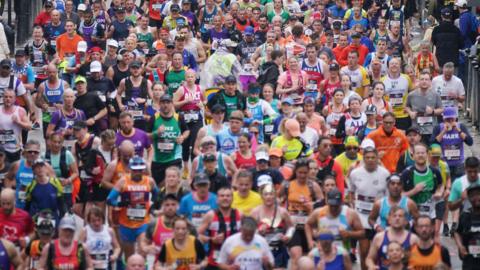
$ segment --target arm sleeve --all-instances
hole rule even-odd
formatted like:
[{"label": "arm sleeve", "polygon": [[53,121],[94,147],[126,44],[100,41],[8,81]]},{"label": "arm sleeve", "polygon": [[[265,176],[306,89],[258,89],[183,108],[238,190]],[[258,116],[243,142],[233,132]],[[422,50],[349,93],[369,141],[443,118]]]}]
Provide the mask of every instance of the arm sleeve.
[{"label": "arm sleeve", "polygon": [[164,244],[163,243],[160,254],[158,256],[158,261],[162,263],[165,263],[166,261],[166,245]]},{"label": "arm sleeve", "polygon": [[408,169],[406,169],[402,172],[401,176],[401,180],[403,184],[404,190],[405,191],[410,191],[413,187],[413,182],[409,180],[410,172]]},{"label": "arm sleeve", "polygon": [[450,256],[448,249],[443,246],[441,246],[441,252],[442,262],[448,266],[449,267],[451,267],[451,263]]},{"label": "arm sleeve", "polygon": [[196,256],[197,262],[195,263],[199,263],[205,259],[206,255],[205,250],[202,243],[197,239],[195,239],[195,246]]},{"label": "arm sleeve", "polygon": [[340,138],[344,137],[346,132],[345,131],[345,127],[346,117],[344,116],[342,116],[339,121],[336,131],[335,136],[336,138]]},{"label": "arm sleeve", "polygon": [[120,193],[117,189],[113,188],[110,192],[107,198],[107,204],[114,206],[117,206],[118,204],[118,199],[120,195]]},{"label": "arm sleeve", "polygon": [[405,155],[407,155],[406,151],[403,155],[401,155],[397,163],[396,171],[397,173],[401,173],[405,168]]},{"label": "arm sleeve", "polygon": [[462,123],[460,123],[460,128],[466,135],[465,142],[468,146],[472,146],[473,144],[473,139],[470,134],[467,127]]}]

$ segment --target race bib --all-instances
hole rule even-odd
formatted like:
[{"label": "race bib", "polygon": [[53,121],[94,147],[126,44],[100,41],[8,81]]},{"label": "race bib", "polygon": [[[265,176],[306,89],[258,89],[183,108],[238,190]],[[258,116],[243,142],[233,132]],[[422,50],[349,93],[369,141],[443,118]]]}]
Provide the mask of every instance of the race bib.
[{"label": "race bib", "polygon": [[132,116],[135,119],[142,118],[143,116],[143,111],[141,110],[130,110],[129,112]]},{"label": "race bib", "polygon": [[53,40],[53,38],[50,42],[50,44],[52,47],[56,47],[56,40]]},{"label": "race bib", "polygon": [[72,193],[73,191],[73,185],[71,184],[67,184],[67,185],[63,187],[64,194],[65,193]]},{"label": "race bib", "polygon": [[47,108],[47,112],[51,113],[55,113],[53,112],[57,111],[57,108],[55,106],[51,106]]},{"label": "race bib", "polygon": [[423,203],[418,205],[418,209],[420,214],[431,216],[431,213],[432,205],[431,201],[427,201],[429,202]]},{"label": "race bib", "polygon": [[73,148],[75,144],[76,140],[71,140],[67,139],[65,140],[64,141],[63,145],[67,150],[71,151]]},{"label": "race bib", "polygon": [[24,191],[19,191],[18,194],[18,198],[19,200],[24,202],[25,200],[26,202],[26,192]]},{"label": "race bib", "polygon": [[292,222],[296,225],[304,225],[306,222],[308,218],[308,216],[307,215],[297,214],[298,215],[293,215],[291,216]]},{"label": "race bib", "polygon": [[152,9],[154,9],[160,11],[162,8],[162,4],[152,4]]},{"label": "race bib", "polygon": [[390,94],[389,96],[389,100],[392,106],[401,106],[403,103],[403,94],[401,93],[397,93],[395,94]]},{"label": "race bib", "polygon": [[335,136],[336,132],[336,129],[334,128],[330,128],[329,133],[330,136]]},{"label": "race bib", "polygon": [[0,131],[0,144],[15,143],[16,143],[15,135],[14,134],[13,130],[2,130],[4,131]]},{"label": "race bib", "polygon": [[131,207],[127,208],[127,217],[131,220],[143,220],[145,217],[147,213],[144,205],[138,205],[135,207]]},{"label": "race bib", "polygon": [[187,123],[191,122],[198,121],[199,118],[198,113],[185,113],[184,116],[184,118]]},{"label": "race bib", "polygon": [[119,47],[124,47],[125,45],[125,41],[123,40],[119,41],[118,40]]},{"label": "race bib", "polygon": [[417,124],[421,126],[430,125],[434,124],[433,123],[433,117],[431,116],[420,116],[418,117],[417,118]]},{"label": "race bib", "polygon": [[471,241],[475,243],[473,244],[469,244],[468,247],[468,253],[474,257],[480,257],[480,245],[479,241]]},{"label": "race bib", "polygon": [[451,160],[456,160],[460,159],[461,153],[460,149],[457,149],[456,147],[452,147],[444,150],[444,155],[446,159]]},{"label": "race bib", "polygon": [[266,125],[264,126],[265,132],[265,133],[270,134],[273,132],[274,126],[275,125],[268,124],[270,125]]},{"label": "race bib", "polygon": [[107,254],[91,254],[91,257],[94,269],[107,269],[108,267],[108,258]]},{"label": "race bib", "polygon": [[174,143],[172,142],[161,142],[157,143],[157,146],[160,151],[172,151],[174,148]]},{"label": "race bib", "polygon": [[192,221],[191,219],[193,225],[194,225],[195,228],[199,228],[202,223],[202,217],[192,217]]},{"label": "race bib", "polygon": [[357,209],[360,213],[366,214],[370,214],[371,210],[372,212],[374,202],[376,198],[374,197],[359,195],[357,195],[357,199],[355,203],[355,205]]}]

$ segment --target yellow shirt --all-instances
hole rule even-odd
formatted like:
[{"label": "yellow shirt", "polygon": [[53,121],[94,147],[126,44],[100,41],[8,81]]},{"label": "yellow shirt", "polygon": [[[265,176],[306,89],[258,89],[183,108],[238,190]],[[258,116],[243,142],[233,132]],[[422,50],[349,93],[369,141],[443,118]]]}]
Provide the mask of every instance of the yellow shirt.
[{"label": "yellow shirt", "polygon": [[393,79],[386,75],[381,80],[385,86],[385,91],[386,101],[392,106],[394,114],[396,118],[404,118],[409,117],[405,110],[406,103],[408,94],[413,88],[413,84],[409,76],[405,74],[401,74],[398,78]]},{"label": "yellow shirt", "polygon": [[343,175],[346,177],[348,174],[350,167],[358,161],[364,160],[361,154],[359,152],[357,155],[357,159],[352,160],[347,157],[345,152],[343,152],[343,153],[336,157],[335,159],[340,165],[342,167]]},{"label": "yellow shirt", "polygon": [[235,191],[233,195],[233,199],[232,208],[234,208],[238,210],[244,215],[250,215],[250,212],[256,207],[262,204],[263,202],[260,195],[256,192],[252,191],[249,192],[249,195],[245,198],[240,197],[238,193],[238,191]]},{"label": "yellow shirt", "polygon": [[[284,156],[285,160],[290,161],[298,158],[302,152],[303,146],[303,145],[299,140],[295,138],[290,140],[284,139],[286,138],[282,135],[275,138],[272,143],[271,148],[274,148],[283,149],[284,146],[287,146],[287,150],[284,154]],[[311,149],[306,149],[305,154],[306,156],[310,156],[313,152],[313,150]]]}]

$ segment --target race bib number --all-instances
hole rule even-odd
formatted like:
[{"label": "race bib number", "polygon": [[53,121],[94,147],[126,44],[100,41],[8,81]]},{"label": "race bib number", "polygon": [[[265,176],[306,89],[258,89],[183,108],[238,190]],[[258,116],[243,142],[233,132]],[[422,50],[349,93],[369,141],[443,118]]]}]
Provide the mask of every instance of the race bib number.
[{"label": "race bib number", "polygon": [[184,118],[187,123],[192,122],[198,121],[199,118],[198,113],[185,113],[184,116]]},{"label": "race bib number", "polygon": [[15,143],[16,141],[15,136],[13,130],[2,130],[4,131],[0,131],[0,143],[2,144],[11,143]]},{"label": "race bib number", "polygon": [[160,11],[162,8],[162,4],[152,4],[152,8],[155,10],[156,10]]},{"label": "race bib number", "polygon": [[127,208],[127,217],[131,220],[143,220],[145,217],[147,213],[144,205],[140,205],[136,207],[131,207]]},{"label": "race bib number", "polygon": [[71,184],[67,184],[67,185],[63,187],[64,194],[65,193],[72,193],[73,191],[73,185]]},{"label": "race bib number", "polygon": [[275,125],[268,124],[270,125],[266,125],[264,126],[265,132],[265,133],[270,134],[273,132],[274,126]]},{"label": "race bib number", "polygon": [[108,267],[108,258],[107,254],[91,254],[92,262],[95,270],[96,269],[107,269]]},{"label": "race bib number", "polygon": [[423,126],[428,125],[432,125],[433,123],[433,117],[431,116],[419,116],[418,118],[417,116],[417,121],[418,125]]},{"label": "race bib number", "polygon": [[132,116],[135,119],[142,118],[143,116],[143,111],[141,110],[130,110],[129,112]]},{"label": "race bib number", "polygon": [[480,257],[480,243],[477,243],[480,241],[475,241],[474,240],[475,244],[469,244],[468,249],[468,253],[474,257]]},{"label": "race bib number", "polygon": [[123,39],[122,41],[118,41],[119,45],[119,47],[124,47],[125,46],[125,42]]},{"label": "race bib number", "polygon": [[375,197],[365,196],[361,195],[357,195],[357,199],[355,203],[355,205],[358,211],[364,214],[368,214],[372,211],[374,202],[375,201]]},{"label": "race bib number", "polygon": [[51,40],[50,44],[52,47],[56,47],[56,40]]},{"label": "race bib number", "polygon": [[299,214],[297,215],[293,215],[291,216],[292,222],[296,225],[304,225],[306,222],[308,218],[308,216],[307,215],[303,215]]},{"label": "race bib number", "polygon": [[401,106],[403,103],[403,94],[399,93],[395,94],[390,94],[389,99],[390,102],[392,106]]},{"label": "race bib number", "polygon": [[26,201],[26,192],[24,191],[19,191],[18,193],[18,197],[20,201]]},{"label": "race bib number", "polygon": [[174,148],[174,143],[172,142],[159,142],[157,145],[157,146],[160,151],[172,151]]},{"label": "race bib number", "polygon": [[430,216],[431,214],[432,204],[429,200],[428,202],[424,203],[418,205],[419,213],[421,214]]},{"label": "race bib number", "polygon": [[57,108],[55,106],[51,106],[47,108],[47,112],[51,113],[55,113],[53,112],[57,111]]},{"label": "race bib number", "polygon": [[456,160],[460,159],[461,152],[460,149],[445,149],[444,151],[444,155],[446,159],[451,160]]}]

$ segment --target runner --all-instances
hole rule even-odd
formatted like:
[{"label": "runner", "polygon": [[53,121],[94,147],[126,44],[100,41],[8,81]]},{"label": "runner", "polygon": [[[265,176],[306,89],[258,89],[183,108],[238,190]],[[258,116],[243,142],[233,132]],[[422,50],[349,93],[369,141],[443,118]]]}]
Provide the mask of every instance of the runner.
[{"label": "runner", "polygon": [[319,231],[317,238],[317,246],[309,253],[309,257],[313,258],[317,267],[323,267],[323,269],[328,270],[338,269],[341,270],[348,270],[352,269],[352,263],[349,256],[348,252],[343,248],[334,244],[334,240],[335,238],[332,232],[327,230]]},{"label": "runner", "polygon": [[34,225],[31,217],[28,212],[16,207],[15,202],[15,191],[9,188],[6,188],[1,191],[1,196],[0,223],[2,224],[0,230],[0,237],[11,242],[18,248],[22,250],[29,244],[30,240],[34,238]]}]

